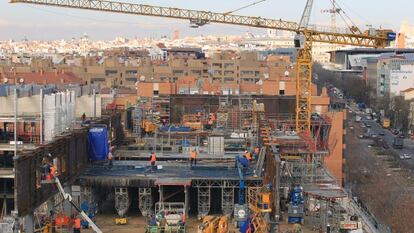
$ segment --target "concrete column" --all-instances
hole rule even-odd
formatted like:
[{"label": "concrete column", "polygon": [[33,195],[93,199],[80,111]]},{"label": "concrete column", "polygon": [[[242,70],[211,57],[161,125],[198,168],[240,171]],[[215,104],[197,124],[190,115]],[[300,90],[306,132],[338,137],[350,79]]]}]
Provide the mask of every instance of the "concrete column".
[{"label": "concrete column", "polygon": [[43,92],[43,88],[41,88],[40,91],[40,133],[39,131],[40,135],[40,144],[43,144],[43,127],[44,121],[43,123],[44,119],[44,111],[43,98],[44,100]]},{"label": "concrete column", "polygon": [[189,190],[189,186],[184,186],[185,202],[184,207],[185,215],[188,219],[189,213],[189,202],[190,204],[189,199],[190,195]]},{"label": "concrete column", "polygon": [[96,117],[96,107],[97,109],[96,104],[96,91],[97,90],[93,89],[93,116],[94,120]]},{"label": "concrete column", "polygon": [[34,213],[31,213],[27,215],[24,218],[24,227],[25,233],[33,233],[34,231],[33,214]]},{"label": "concrete column", "polygon": [[159,187],[159,201],[161,204],[164,200],[163,193],[163,187],[161,184]]}]

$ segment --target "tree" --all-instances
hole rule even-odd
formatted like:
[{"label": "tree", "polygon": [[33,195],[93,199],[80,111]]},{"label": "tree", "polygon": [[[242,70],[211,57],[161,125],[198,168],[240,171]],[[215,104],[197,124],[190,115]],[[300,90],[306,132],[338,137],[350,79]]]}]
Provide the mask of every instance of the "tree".
[{"label": "tree", "polygon": [[343,91],[345,96],[354,98],[356,102],[363,102],[369,105],[370,103],[370,94],[373,90],[373,88],[369,87],[365,81],[360,76],[353,74],[341,74],[328,70],[324,69],[320,64],[316,63],[313,66],[314,77],[313,82],[318,85],[319,89],[320,87],[325,86],[331,85]]},{"label": "tree", "polygon": [[397,96],[392,98],[391,105],[388,112],[391,119],[394,124],[393,127],[399,129],[401,129],[404,134],[408,133],[409,125],[409,119],[410,109],[409,102],[403,99],[405,98],[401,96]]}]

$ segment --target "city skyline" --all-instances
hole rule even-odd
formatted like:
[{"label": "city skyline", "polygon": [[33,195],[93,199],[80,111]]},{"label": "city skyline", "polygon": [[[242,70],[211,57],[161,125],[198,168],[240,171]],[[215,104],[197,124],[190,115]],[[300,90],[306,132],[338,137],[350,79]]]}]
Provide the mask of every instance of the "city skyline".
[{"label": "city skyline", "polygon": [[[29,5],[25,4],[11,4],[7,2],[0,2],[0,9],[0,32],[0,41],[9,39],[20,40],[24,38],[40,40],[69,39],[73,37],[79,37],[86,33],[92,38],[105,40],[112,39],[118,36],[132,38],[159,37],[165,35],[170,36],[175,29],[181,30],[181,36],[210,35],[241,35],[248,31],[255,33],[265,33],[263,29],[212,24],[198,29],[192,29],[188,27],[189,23],[184,20],[177,20],[100,12]],[[345,1],[337,1],[356,23],[362,27],[369,24],[378,27],[390,28],[398,30],[402,21],[412,22],[413,20],[403,15],[410,15],[408,7],[401,9],[401,5],[409,6],[414,4],[407,0],[397,0],[392,3],[388,1],[375,1],[376,11],[370,10],[370,1],[358,2],[354,0]],[[293,21],[299,21],[306,0],[296,0],[297,4],[280,4],[275,0],[270,0],[256,6],[237,12],[237,14],[255,16]],[[201,10],[208,10],[218,12],[225,12],[247,4],[239,0],[230,0],[223,2],[212,0],[213,4],[201,3],[197,1],[187,2],[183,0],[174,1],[162,0],[148,0],[141,3]],[[315,2],[310,23],[321,25],[327,25],[330,21],[330,15],[320,11],[331,8],[329,0]],[[338,16],[337,22],[342,22]],[[354,6],[358,3],[358,9]],[[384,15],[391,15],[385,18]]]}]

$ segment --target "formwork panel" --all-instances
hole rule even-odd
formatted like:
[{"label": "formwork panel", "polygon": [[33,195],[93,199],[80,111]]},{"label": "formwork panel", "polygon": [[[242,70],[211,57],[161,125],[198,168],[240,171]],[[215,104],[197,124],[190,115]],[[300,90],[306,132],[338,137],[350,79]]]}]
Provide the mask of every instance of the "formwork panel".
[{"label": "formwork panel", "polygon": [[44,184],[40,185],[40,176],[42,164],[42,159],[50,154],[58,160],[58,171],[61,172],[59,178],[63,183],[76,177],[83,169],[88,159],[86,141],[87,129],[80,129],[82,130],[77,130],[73,133],[64,137],[60,137],[45,146],[40,147],[34,150],[26,150],[21,153],[15,163],[16,173],[16,179],[17,183],[14,188],[17,189],[17,204],[19,216],[24,216],[58,192],[57,188],[52,184]]}]

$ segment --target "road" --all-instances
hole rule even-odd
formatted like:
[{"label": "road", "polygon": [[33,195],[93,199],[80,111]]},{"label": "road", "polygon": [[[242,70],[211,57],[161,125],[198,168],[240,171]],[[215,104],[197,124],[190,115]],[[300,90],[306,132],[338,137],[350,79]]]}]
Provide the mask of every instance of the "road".
[{"label": "road", "polygon": [[[398,157],[397,159],[401,160],[399,157],[400,155],[407,154],[412,155],[413,159],[405,159],[401,161],[400,162],[408,168],[413,169],[414,169],[414,149],[410,139],[405,139],[404,142],[404,148],[402,149],[396,149],[392,148],[393,141],[395,136],[388,130],[383,128],[380,124],[373,120],[366,120],[367,114],[363,113],[358,113],[358,110],[354,107],[348,106],[350,110],[351,109],[353,113],[357,112],[357,116],[358,115],[362,117],[362,122],[371,126],[370,129],[370,134],[376,134],[384,140],[389,146],[391,150],[398,154]],[[349,118],[349,121],[355,121],[355,116],[351,115]],[[380,131],[384,133],[384,136],[379,136]]]}]

